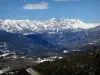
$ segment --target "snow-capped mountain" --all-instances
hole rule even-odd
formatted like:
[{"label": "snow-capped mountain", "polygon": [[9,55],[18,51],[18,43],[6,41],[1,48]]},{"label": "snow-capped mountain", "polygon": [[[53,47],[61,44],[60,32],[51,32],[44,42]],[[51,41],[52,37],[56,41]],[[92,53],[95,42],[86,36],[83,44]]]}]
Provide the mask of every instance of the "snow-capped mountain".
[{"label": "snow-capped mountain", "polygon": [[[0,42],[6,42],[7,44],[7,49],[11,51],[24,51],[24,52],[29,54],[32,55],[32,54],[36,55],[40,53],[40,54],[48,52],[54,52],[58,51],[58,52],[62,49],[70,50],[71,47],[76,47],[74,46],[82,45],[90,43],[93,43],[93,41],[98,41],[95,43],[99,43],[100,39],[100,23],[85,23],[78,19],[61,19],[51,18],[53,19],[38,21],[40,20],[11,20],[5,19],[7,20],[0,20]],[[20,33],[22,34],[19,34]],[[1,48],[2,50],[2,47]]]},{"label": "snow-capped mountain", "polygon": [[4,20],[0,20],[0,29],[4,30],[8,32],[15,33],[15,32],[27,34],[35,33],[39,33],[47,31],[52,33],[57,32],[60,30],[67,30],[65,29],[69,30],[67,29],[76,30],[74,31],[81,29],[87,29],[92,28],[96,26],[100,25],[100,24],[96,23],[91,24],[93,23],[85,23],[78,19],[63,19],[65,18],[61,19],[51,18],[53,19],[38,21],[40,20],[12,20],[8,19]]}]

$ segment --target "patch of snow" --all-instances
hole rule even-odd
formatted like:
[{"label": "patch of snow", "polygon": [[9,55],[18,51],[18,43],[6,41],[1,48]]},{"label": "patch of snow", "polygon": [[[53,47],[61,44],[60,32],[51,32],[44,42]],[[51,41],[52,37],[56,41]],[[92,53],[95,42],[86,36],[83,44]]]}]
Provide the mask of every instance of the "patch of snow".
[{"label": "patch of snow", "polygon": [[91,43],[88,44],[95,44],[91,42]]},{"label": "patch of snow", "polygon": [[8,55],[9,55],[9,53],[5,53],[5,54],[0,55],[0,57],[4,57]]},{"label": "patch of snow", "polygon": [[27,56],[23,56],[20,58],[25,58]]},{"label": "patch of snow", "polygon": [[64,50],[63,53],[68,53],[68,51],[66,50]]},{"label": "patch of snow", "polygon": [[62,59],[64,57],[59,57],[57,58]]}]

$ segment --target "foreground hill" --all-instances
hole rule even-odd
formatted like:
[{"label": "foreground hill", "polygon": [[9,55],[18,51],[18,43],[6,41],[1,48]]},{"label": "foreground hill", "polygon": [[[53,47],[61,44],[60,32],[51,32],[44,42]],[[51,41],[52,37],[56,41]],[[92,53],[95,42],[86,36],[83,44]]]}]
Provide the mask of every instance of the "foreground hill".
[{"label": "foreground hill", "polygon": [[35,67],[35,69],[43,75],[100,75],[100,51],[96,50],[97,51],[90,51],[83,53],[84,52],[80,53],[75,53],[71,55],[69,55],[64,58],[60,60],[58,60],[51,62],[45,62],[40,64]]}]

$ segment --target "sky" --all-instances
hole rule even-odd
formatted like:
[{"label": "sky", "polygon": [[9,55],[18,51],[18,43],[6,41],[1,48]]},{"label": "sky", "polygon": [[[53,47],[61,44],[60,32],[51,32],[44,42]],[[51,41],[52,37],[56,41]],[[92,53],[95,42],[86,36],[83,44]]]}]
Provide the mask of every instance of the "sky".
[{"label": "sky", "polygon": [[62,18],[75,19],[79,19],[86,22],[100,22],[100,0],[0,0],[0,19],[12,19],[16,20],[15,19],[19,20],[22,19],[20,20],[24,19],[35,20],[44,20],[52,18],[56,18],[58,19]]}]

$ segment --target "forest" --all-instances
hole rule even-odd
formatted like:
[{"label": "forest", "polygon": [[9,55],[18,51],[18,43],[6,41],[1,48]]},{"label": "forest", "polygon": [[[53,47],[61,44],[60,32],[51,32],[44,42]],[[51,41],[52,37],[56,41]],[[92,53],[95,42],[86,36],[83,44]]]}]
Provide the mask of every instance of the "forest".
[{"label": "forest", "polygon": [[74,53],[65,57],[64,58],[60,60],[56,60],[52,62],[45,62],[38,64],[40,65],[35,66],[34,70],[35,69],[43,75],[100,75],[100,51],[98,50],[92,50],[94,51],[89,51],[82,53]]}]

